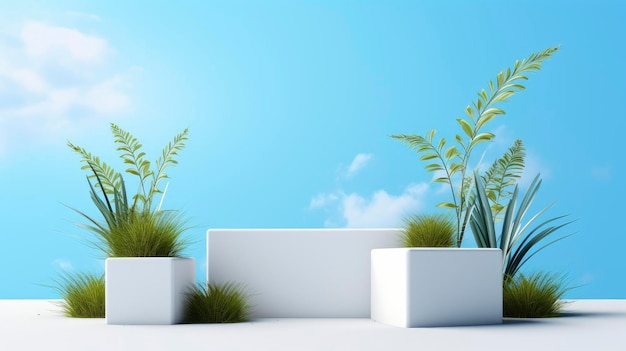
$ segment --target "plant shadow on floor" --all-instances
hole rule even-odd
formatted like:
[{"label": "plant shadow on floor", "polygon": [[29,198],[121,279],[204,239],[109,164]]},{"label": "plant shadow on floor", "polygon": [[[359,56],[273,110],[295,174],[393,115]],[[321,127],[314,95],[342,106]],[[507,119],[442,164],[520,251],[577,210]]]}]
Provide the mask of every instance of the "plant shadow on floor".
[{"label": "plant shadow on floor", "polygon": [[502,324],[505,326],[508,325],[532,324],[539,324],[543,323],[543,319],[531,318],[515,318],[505,317]]},{"label": "plant shadow on floor", "polygon": [[565,312],[561,313],[560,318],[586,317],[626,317],[626,312],[612,312],[606,311],[608,312]]}]

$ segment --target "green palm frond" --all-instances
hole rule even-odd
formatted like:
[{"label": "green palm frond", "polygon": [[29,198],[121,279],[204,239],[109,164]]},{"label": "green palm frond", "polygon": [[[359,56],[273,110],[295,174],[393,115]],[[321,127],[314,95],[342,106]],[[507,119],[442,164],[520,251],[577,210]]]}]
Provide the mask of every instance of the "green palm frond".
[{"label": "green palm frond", "polygon": [[121,152],[120,156],[125,164],[131,165],[124,172],[134,175],[138,177],[140,190],[137,194],[133,196],[133,207],[140,201],[145,205],[148,201],[148,196],[145,187],[145,183],[147,178],[154,175],[153,171],[150,168],[150,162],[144,158],[145,152],[141,151],[142,146],[133,135],[112,123],[111,124],[111,129],[114,136],[115,143],[119,145],[116,150]]},{"label": "green palm frond", "polygon": [[68,141],[67,144],[71,149],[81,155],[81,162],[86,163],[81,168],[81,170],[85,170],[90,169],[94,173],[89,175],[89,178],[92,179],[98,176],[100,180],[97,185],[108,194],[113,194],[114,189],[119,189],[121,174],[117,172],[110,166],[104,162],[101,161],[99,157],[93,155],[81,147],[75,145]]},{"label": "green palm frond", "polygon": [[499,215],[504,211],[505,206],[501,201],[511,196],[514,193],[508,189],[514,187],[517,181],[521,176],[525,166],[525,162],[526,152],[522,140],[517,139],[504,155],[495,161],[482,177],[488,197],[491,203],[491,206],[495,220],[499,219]]},{"label": "green palm frond", "polygon": [[175,158],[178,154],[185,146],[185,141],[187,140],[188,128],[174,137],[173,141],[169,142],[164,148],[160,157],[156,161],[156,173],[153,173],[153,177],[148,195],[149,201],[152,201],[153,196],[158,193],[162,193],[158,186],[161,180],[168,178],[167,174],[164,172],[167,167],[176,165],[179,163]]}]

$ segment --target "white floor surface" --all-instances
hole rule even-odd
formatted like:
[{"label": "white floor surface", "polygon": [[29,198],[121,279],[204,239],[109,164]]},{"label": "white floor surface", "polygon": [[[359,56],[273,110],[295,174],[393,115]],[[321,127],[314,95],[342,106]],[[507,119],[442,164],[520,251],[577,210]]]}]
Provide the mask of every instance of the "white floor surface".
[{"label": "white floor surface", "polygon": [[462,327],[404,329],[374,322],[368,319],[260,319],[245,323],[216,325],[128,326],[105,325],[104,319],[77,319],[64,317],[53,301],[41,300],[0,300],[0,351],[21,350],[116,350],[270,350],[274,351],[343,350],[391,350],[395,351],[412,350],[491,350],[524,351],[558,350],[626,351],[626,300],[575,300],[568,304],[563,317],[546,319],[506,319],[502,325]]}]

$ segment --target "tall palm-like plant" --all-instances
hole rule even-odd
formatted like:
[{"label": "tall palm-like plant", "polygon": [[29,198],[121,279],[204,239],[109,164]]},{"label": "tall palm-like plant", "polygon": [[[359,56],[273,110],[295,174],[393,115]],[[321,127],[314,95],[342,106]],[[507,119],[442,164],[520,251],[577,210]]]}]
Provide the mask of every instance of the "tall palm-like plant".
[{"label": "tall palm-like plant", "polygon": [[96,247],[105,252],[108,257],[133,256],[178,256],[186,244],[181,235],[185,228],[180,216],[173,212],[161,210],[161,204],[155,206],[154,199],[157,194],[165,195],[165,190],[161,190],[159,186],[161,180],[168,178],[165,172],[166,168],[177,164],[175,157],[184,148],[188,129],[176,135],[174,139],[164,147],[162,154],[156,161],[156,170],[151,169],[151,163],[145,159],[145,153],[141,150],[142,146],[130,133],[111,123],[111,128],[117,148],[124,163],[130,166],[124,172],[138,177],[138,192],[129,199],[123,176],[107,164],[83,148],[68,142],[70,148],[81,155],[81,162],[86,164],[81,168],[91,170],[87,178],[90,190],[90,197],[105,221],[98,220],[82,211],[73,209],[89,222],[77,225],[94,233],[99,240]]},{"label": "tall palm-like plant", "polygon": [[539,243],[573,221],[557,224],[552,224],[568,215],[563,215],[546,220],[535,225],[539,219],[554,203],[541,210],[524,223],[524,217],[528,211],[541,185],[540,175],[536,176],[529,187],[517,209],[517,203],[519,187],[516,185],[510,200],[507,204],[500,235],[496,237],[494,217],[488,196],[482,178],[475,173],[474,177],[476,189],[476,199],[471,216],[470,225],[478,247],[485,248],[500,248],[503,253],[503,274],[505,280],[515,277],[523,265],[532,257],[546,247],[571,235],[563,236],[547,243],[533,251]]},{"label": "tall palm-like plant", "polygon": [[504,115],[505,111],[496,106],[506,101],[517,92],[526,89],[520,82],[528,79],[527,73],[539,70],[544,60],[548,58],[557,51],[559,47],[553,47],[540,52],[531,54],[528,58],[515,62],[513,69],[509,68],[497,74],[496,83],[489,81],[489,93],[484,89],[478,93],[478,99],[465,109],[466,118],[457,118],[458,123],[462,130],[461,134],[456,134],[451,144],[445,137],[435,141],[436,130],[432,130],[423,135],[392,135],[392,137],[400,140],[421,155],[420,161],[430,161],[425,167],[426,171],[436,173],[437,177],[432,182],[448,184],[453,201],[440,202],[437,207],[453,209],[456,215],[457,223],[457,246],[461,246],[465,231],[472,212],[473,198],[473,183],[472,174],[468,166],[471,158],[472,152],[479,144],[492,141],[495,136],[492,132],[483,130],[487,124],[499,115]]}]

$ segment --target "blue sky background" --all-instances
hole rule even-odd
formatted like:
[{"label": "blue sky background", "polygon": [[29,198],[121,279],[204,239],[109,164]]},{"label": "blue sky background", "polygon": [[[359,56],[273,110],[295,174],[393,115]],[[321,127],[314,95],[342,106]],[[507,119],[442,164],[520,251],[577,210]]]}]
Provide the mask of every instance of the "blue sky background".
[{"label": "blue sky background", "polygon": [[79,159],[65,144],[68,139],[120,168],[108,124],[114,121],[142,141],[150,159],[156,159],[163,145],[187,126],[190,138],[171,176],[165,207],[183,209],[195,227],[187,233],[197,242],[186,252],[198,260],[198,280],[205,276],[205,230],[211,228],[358,227],[393,227],[401,225],[403,216],[417,212],[431,213],[449,195],[432,183],[417,155],[389,134],[422,133],[434,128],[451,139],[459,130],[455,120],[495,74],[532,53],[561,44],[560,49],[503,108],[508,112],[490,125],[498,138],[485,149],[485,161],[491,162],[517,138],[524,139],[528,154],[522,186],[540,172],[544,182],[536,201],[537,210],[558,199],[549,215],[569,214],[579,220],[561,232],[577,234],[536,255],[526,268],[568,273],[574,288],[567,298],[626,298],[625,227],[620,224],[625,208],[623,133],[626,126],[625,49],[626,7],[616,1],[581,2],[543,1],[508,2],[500,1],[272,1],[98,2],[54,1],[0,2],[0,209],[1,216],[0,298],[58,298],[50,286],[63,270],[103,272],[103,260],[78,237],[90,236],[72,223],[82,220],[64,204],[95,214]]}]

